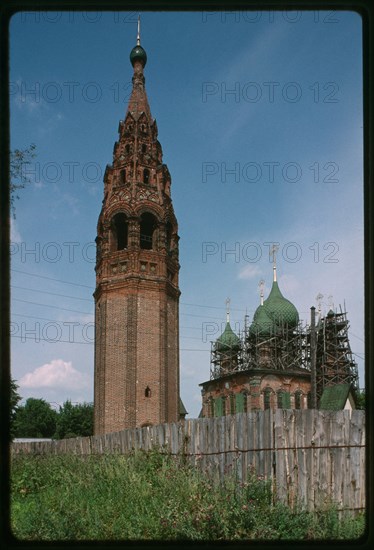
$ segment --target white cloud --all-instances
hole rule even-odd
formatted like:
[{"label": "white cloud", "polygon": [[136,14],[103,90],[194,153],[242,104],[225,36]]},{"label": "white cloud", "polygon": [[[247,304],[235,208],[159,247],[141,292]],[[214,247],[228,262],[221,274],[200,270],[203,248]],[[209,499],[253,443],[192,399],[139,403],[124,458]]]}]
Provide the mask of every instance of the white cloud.
[{"label": "white cloud", "polygon": [[253,265],[251,264],[244,267],[239,271],[238,276],[239,279],[243,279],[247,280],[248,279],[252,279],[261,275],[261,270],[258,265]]},{"label": "white cloud", "polygon": [[71,361],[67,362],[61,359],[53,359],[48,363],[36,368],[35,370],[26,374],[18,381],[21,388],[53,388],[74,390],[83,389],[90,385],[91,381],[89,377],[81,373],[73,367]]}]

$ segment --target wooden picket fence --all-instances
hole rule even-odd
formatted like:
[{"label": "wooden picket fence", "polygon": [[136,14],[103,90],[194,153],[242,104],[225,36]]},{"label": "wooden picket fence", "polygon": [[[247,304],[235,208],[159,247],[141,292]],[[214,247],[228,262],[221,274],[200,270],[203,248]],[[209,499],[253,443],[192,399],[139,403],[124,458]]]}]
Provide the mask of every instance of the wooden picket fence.
[{"label": "wooden picket fence", "polygon": [[12,443],[12,453],[49,454],[71,453],[76,454],[126,453],[138,449],[149,450],[156,447],[165,452],[180,456],[210,475],[215,475],[222,480],[227,473],[234,471],[239,481],[246,480],[249,472],[271,483],[274,498],[293,506],[297,503],[309,510],[321,509],[326,504],[333,502],[342,510],[358,511],[365,509],[365,416],[363,411],[267,410],[212,418],[193,419],[173,424],[166,424],[122,431],[99,436],[43,442]]}]

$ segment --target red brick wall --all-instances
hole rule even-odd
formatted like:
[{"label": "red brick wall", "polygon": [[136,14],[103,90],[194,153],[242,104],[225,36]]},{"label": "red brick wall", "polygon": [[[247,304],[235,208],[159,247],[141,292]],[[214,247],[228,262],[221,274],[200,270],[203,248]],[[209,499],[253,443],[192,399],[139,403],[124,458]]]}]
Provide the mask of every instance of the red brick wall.
[{"label": "red brick wall", "polygon": [[225,398],[225,413],[230,415],[230,396],[243,391],[246,395],[246,405],[247,411],[264,409],[264,392],[267,388],[271,390],[270,406],[273,410],[277,408],[277,392],[280,390],[285,391],[290,393],[290,402],[291,408],[295,408],[295,392],[301,392],[301,408],[307,408],[307,395],[311,389],[310,378],[308,374],[302,376],[290,373],[254,373],[256,372],[239,372],[233,377],[226,377],[214,380],[204,383],[202,392],[203,408],[203,414],[206,418],[211,416],[211,409],[210,400],[219,397]]}]

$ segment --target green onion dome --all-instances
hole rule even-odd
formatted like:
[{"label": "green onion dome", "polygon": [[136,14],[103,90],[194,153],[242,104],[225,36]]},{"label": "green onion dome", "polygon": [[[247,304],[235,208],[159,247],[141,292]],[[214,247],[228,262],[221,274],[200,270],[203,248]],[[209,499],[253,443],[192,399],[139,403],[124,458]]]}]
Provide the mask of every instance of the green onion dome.
[{"label": "green onion dome", "polygon": [[263,306],[268,317],[272,320],[275,325],[287,325],[291,328],[295,328],[299,321],[299,316],[296,307],[288,300],[283,296],[276,281],[274,280],[271,291],[268,297],[264,302]]},{"label": "green onion dome", "polygon": [[216,340],[216,350],[221,352],[230,350],[234,351],[238,351],[240,347],[240,339],[233,331],[231,327],[229,322],[227,322],[225,329],[221,336]]},{"label": "green onion dome", "polygon": [[299,316],[297,310],[293,304],[283,296],[276,281],[274,280],[271,291],[267,299],[256,310],[249,331],[250,335],[258,334],[264,336],[276,333],[278,327],[284,325],[288,326],[290,328],[295,328],[299,321]]},{"label": "green onion dome", "polygon": [[272,319],[267,315],[264,305],[260,305],[256,310],[254,316],[253,321],[249,329],[250,335],[257,334],[264,336],[268,336],[272,333],[273,323]]},{"label": "green onion dome", "polygon": [[131,50],[130,55],[130,60],[133,67],[134,65],[136,60],[142,61],[141,62],[143,67],[145,67],[147,60],[147,55],[143,47],[139,45],[137,45]]}]

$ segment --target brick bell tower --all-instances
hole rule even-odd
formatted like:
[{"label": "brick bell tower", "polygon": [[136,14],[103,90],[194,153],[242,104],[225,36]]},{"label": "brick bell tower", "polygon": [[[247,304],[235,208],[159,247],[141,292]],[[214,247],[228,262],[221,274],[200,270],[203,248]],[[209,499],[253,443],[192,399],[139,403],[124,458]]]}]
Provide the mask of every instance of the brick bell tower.
[{"label": "brick bell tower", "polygon": [[175,422],[179,419],[179,300],[178,273],[180,268],[178,258],[178,228],[170,194],[171,178],[167,167],[162,161],[162,149],[157,137],[158,133],[156,121],[152,118],[145,90],[144,68],[147,60],[146,51],[140,46],[140,24],[138,20],[137,44],[131,51],[130,58],[134,71],[132,81],[133,87],[124,121],[119,122],[119,140],[114,144],[113,163],[107,166],[104,177],[104,200],[97,227],[97,242],[95,310],[94,432],[99,434],[152,424]]}]

